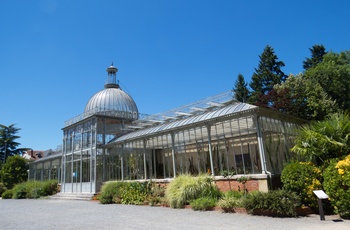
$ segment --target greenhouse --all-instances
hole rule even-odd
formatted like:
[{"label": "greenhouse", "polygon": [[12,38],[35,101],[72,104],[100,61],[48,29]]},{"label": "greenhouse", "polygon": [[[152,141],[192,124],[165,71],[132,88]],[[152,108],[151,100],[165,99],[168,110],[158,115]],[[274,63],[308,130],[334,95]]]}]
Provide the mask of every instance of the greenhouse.
[{"label": "greenhouse", "polygon": [[[118,69],[113,66],[107,68],[108,76],[104,89],[95,94],[86,105],[84,113],[65,122],[63,130],[63,148],[60,162],[60,180],[62,193],[97,193],[103,182],[117,180],[151,180],[161,182],[169,181],[177,175],[186,173],[196,175],[203,173],[207,173],[218,179],[222,178],[222,172],[233,172],[238,175],[248,175],[253,180],[259,181],[260,186],[259,190],[266,190],[270,178],[281,173],[284,163],[291,158],[290,151],[296,128],[305,121],[278,112],[233,100],[233,96],[231,91],[214,96],[165,112],[153,115],[144,115],[139,113],[136,104],[130,96],[120,88],[116,76]],[[36,172],[38,161],[31,164],[30,175],[31,179],[39,179]]]}]

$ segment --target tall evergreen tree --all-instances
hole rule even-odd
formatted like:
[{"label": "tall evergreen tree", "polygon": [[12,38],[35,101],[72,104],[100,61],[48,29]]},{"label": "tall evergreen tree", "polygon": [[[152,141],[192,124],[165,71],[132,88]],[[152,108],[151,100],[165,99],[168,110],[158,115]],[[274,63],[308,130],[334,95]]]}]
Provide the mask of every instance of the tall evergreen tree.
[{"label": "tall evergreen tree", "polygon": [[18,153],[19,152],[17,148],[17,147],[21,144],[15,141],[15,140],[21,137],[16,135],[20,129],[21,128],[16,128],[14,124],[12,124],[8,126],[2,125],[0,123],[0,155],[2,162],[6,162],[7,157],[12,156]]},{"label": "tall evergreen tree", "polygon": [[306,58],[305,62],[304,60],[303,62],[303,66],[304,70],[306,70],[310,68],[315,66],[323,61],[323,56],[327,53],[325,47],[322,45],[314,45],[313,47],[309,49],[311,52],[311,58]]},{"label": "tall evergreen tree", "polygon": [[[250,82],[250,86],[252,90],[251,96],[249,97],[248,102],[254,104],[260,104],[262,101],[258,98],[268,94],[272,90],[274,85],[285,81],[287,77],[281,69],[285,65],[283,61],[278,61],[278,58],[271,46],[267,45],[262,53],[259,57],[260,59],[258,67],[259,68],[255,68],[255,71],[252,77],[252,81]],[[273,103],[272,101],[268,103]]]},{"label": "tall evergreen tree", "polygon": [[243,102],[247,102],[247,100],[249,96],[250,93],[246,83],[243,75],[242,74],[238,74],[233,90],[234,94],[234,98],[238,101]]}]

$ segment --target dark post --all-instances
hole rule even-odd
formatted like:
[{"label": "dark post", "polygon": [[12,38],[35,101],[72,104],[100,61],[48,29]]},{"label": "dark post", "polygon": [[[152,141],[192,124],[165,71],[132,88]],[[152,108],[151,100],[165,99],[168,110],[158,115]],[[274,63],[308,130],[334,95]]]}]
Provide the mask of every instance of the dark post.
[{"label": "dark post", "polygon": [[320,198],[316,199],[318,200],[319,212],[320,216],[320,220],[325,220],[324,212],[323,208],[322,199],[318,199]]},{"label": "dark post", "polygon": [[314,190],[313,192],[317,197],[319,209],[320,218],[321,222],[323,220],[325,220],[324,212],[323,208],[322,199],[327,199],[330,197],[322,190]]}]

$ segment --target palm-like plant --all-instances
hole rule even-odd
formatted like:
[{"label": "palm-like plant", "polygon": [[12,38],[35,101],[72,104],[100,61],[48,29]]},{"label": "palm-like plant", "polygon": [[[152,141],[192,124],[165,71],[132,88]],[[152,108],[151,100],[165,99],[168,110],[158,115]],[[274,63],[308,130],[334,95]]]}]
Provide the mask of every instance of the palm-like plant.
[{"label": "palm-like plant", "polygon": [[16,135],[20,129],[21,128],[16,128],[14,124],[12,124],[8,126],[2,125],[0,123],[0,156],[3,162],[5,162],[8,156],[12,156],[18,153],[18,149],[16,148],[21,144],[15,141],[15,140],[21,137]]},{"label": "palm-like plant", "polygon": [[337,113],[331,115],[323,121],[315,121],[310,123],[310,125],[301,128],[299,134],[296,139],[296,143],[292,150],[305,160],[313,162],[318,165],[323,164],[326,160],[334,158],[342,157],[348,155],[350,151],[350,119],[349,114],[345,113]]}]

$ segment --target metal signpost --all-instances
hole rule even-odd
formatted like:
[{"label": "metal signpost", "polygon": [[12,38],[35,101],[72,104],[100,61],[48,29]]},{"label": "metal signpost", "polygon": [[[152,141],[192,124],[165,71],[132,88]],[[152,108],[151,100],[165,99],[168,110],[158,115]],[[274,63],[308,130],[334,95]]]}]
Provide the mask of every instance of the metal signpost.
[{"label": "metal signpost", "polygon": [[318,204],[319,208],[320,220],[325,220],[324,212],[322,203],[322,199],[327,199],[330,197],[322,190],[314,190],[313,193],[317,196]]}]

